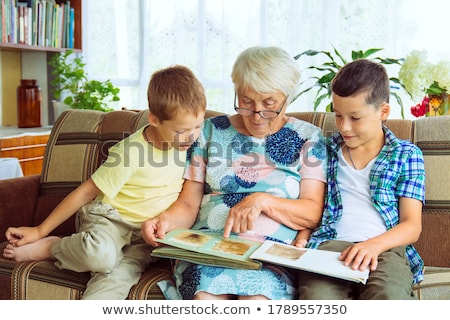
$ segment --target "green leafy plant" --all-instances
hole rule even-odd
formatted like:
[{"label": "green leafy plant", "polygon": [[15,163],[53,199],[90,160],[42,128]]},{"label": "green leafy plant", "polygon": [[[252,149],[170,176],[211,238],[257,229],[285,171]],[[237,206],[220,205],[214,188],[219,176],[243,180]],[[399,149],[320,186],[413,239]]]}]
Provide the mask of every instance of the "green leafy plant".
[{"label": "green leafy plant", "polygon": [[[312,70],[313,75],[302,81],[301,86],[306,87],[296,97],[296,98],[310,91],[315,91],[314,104],[314,112],[322,103],[326,103],[325,111],[333,112],[333,108],[331,98],[332,93],[331,88],[331,82],[341,67],[351,61],[359,59],[369,59],[385,65],[402,65],[402,59],[386,58],[376,57],[372,58],[373,55],[384,49],[376,48],[372,48],[364,51],[360,50],[356,51],[352,50],[350,59],[346,59],[339,51],[334,48],[333,52],[325,51],[307,50],[293,57],[297,60],[304,57],[310,56],[323,55],[328,59],[319,66],[313,65],[306,68],[307,69]],[[401,113],[403,119],[404,115],[403,103],[400,96],[395,92],[391,91],[391,96],[393,96],[401,107]],[[397,86],[401,87],[406,90],[402,83],[395,77],[389,77],[390,81]],[[307,83],[312,81],[312,85],[308,85]]]},{"label": "green leafy plant", "polygon": [[51,82],[53,95],[57,99],[63,98],[64,103],[74,109],[88,109],[106,112],[114,110],[108,105],[112,102],[120,101],[119,95],[120,89],[114,86],[110,80],[102,81],[88,79],[88,77],[84,69],[85,64],[82,58],[75,55],[72,49],[67,51],[57,53],[49,59],[49,63],[53,68],[52,73],[54,77]]}]

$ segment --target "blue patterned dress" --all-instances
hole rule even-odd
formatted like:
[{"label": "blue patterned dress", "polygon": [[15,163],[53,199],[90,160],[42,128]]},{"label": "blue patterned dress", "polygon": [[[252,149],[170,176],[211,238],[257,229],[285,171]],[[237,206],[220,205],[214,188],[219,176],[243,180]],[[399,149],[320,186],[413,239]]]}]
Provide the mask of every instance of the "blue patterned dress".
[{"label": "blue patterned dress", "polygon": [[[295,199],[299,197],[301,177],[326,182],[326,150],[324,140],[320,129],[306,122],[291,117],[278,132],[264,138],[256,138],[240,134],[231,124],[227,115],[205,120],[199,140],[188,153],[188,162],[185,174],[186,179],[205,183],[205,189],[200,212],[193,228],[222,232],[230,208],[252,192],[264,192],[280,197]],[[277,266],[265,265],[262,270],[241,270],[199,265],[178,261],[175,267],[174,276],[178,291],[183,299],[192,299],[197,292],[204,291],[212,294],[263,295],[270,299],[293,299],[296,294],[296,284],[292,275],[293,271]],[[267,238],[291,244],[298,232],[279,223],[262,213],[256,222],[254,230],[259,240]]]}]

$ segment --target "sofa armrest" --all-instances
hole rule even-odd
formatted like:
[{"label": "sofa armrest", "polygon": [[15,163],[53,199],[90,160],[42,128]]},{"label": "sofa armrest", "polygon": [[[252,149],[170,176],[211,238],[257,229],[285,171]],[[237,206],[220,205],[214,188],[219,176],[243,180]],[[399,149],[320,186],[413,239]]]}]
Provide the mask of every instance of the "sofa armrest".
[{"label": "sofa armrest", "polygon": [[39,189],[40,175],[32,175],[23,177],[3,180],[0,180],[0,242],[5,240],[5,232],[8,227],[13,226],[31,226],[34,220],[35,210],[39,194]]},{"label": "sofa armrest", "polygon": [[424,272],[424,277],[423,281],[419,283],[414,286],[414,290],[419,299],[424,300],[446,300],[450,299],[450,268],[428,267],[426,265]]}]

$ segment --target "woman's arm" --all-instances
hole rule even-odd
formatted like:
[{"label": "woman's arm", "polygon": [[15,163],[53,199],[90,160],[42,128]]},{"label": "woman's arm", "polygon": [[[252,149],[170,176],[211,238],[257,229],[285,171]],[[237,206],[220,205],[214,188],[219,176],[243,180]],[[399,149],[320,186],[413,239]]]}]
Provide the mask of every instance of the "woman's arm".
[{"label": "woman's arm", "polygon": [[325,183],[317,180],[309,179],[303,179],[300,184],[300,192],[299,199],[287,199],[260,192],[249,195],[231,209],[225,224],[224,236],[228,237],[231,232],[245,232],[253,229],[254,223],[259,215],[263,212],[274,220],[295,230],[311,229],[316,227],[320,223],[324,205],[325,187]]}]

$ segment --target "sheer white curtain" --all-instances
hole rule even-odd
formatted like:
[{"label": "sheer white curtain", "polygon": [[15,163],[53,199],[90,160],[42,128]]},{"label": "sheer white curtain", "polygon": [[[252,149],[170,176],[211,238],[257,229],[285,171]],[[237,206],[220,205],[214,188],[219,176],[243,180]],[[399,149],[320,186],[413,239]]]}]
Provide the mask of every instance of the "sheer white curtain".
[{"label": "sheer white curtain", "polygon": [[[145,17],[143,24],[143,49],[144,57],[141,71],[140,88],[144,89],[152,72],[171,64],[182,64],[191,67],[204,84],[208,98],[208,108],[229,112],[233,111],[232,99],[234,94],[230,76],[232,65],[238,54],[247,47],[257,45],[275,45],[283,47],[294,55],[300,50],[303,37],[301,30],[294,30],[292,20],[296,24],[307,15],[301,10],[292,10],[299,7],[299,1],[223,0],[210,1],[204,0],[189,0],[185,1],[167,0],[163,1],[145,1],[143,10]],[[294,11],[298,11],[298,16],[289,13]],[[322,11],[320,5],[318,9]]]},{"label": "sheer white curtain", "polygon": [[[233,89],[230,77],[232,65],[238,54],[247,47],[255,45],[273,45],[283,47],[293,56],[308,49],[331,50],[335,47],[345,56],[350,58],[351,50],[365,50],[369,48],[384,48],[380,56],[399,58],[416,49],[433,49],[425,43],[433,34],[424,30],[446,30],[445,21],[428,18],[420,18],[426,8],[440,8],[450,6],[443,0],[428,0],[425,4],[418,0],[389,0],[367,1],[342,0],[128,0],[98,0],[84,2],[83,49],[89,76],[98,79],[110,79],[121,88],[121,99],[119,107],[147,109],[146,90],[150,75],[158,69],[175,64],[182,64],[191,68],[201,80],[207,90],[208,108],[228,112],[233,112]],[[289,107],[289,111],[312,110],[312,97],[303,96]],[[301,68],[320,62],[320,56],[299,61]],[[400,111],[393,101],[392,118],[400,117]],[[410,101],[405,97],[405,109],[409,108]],[[393,77],[398,70],[389,71]],[[305,70],[303,79],[309,76]]]}]

